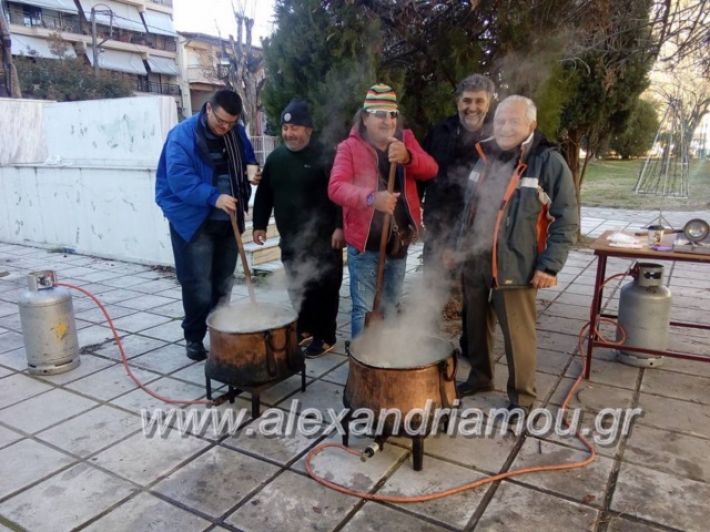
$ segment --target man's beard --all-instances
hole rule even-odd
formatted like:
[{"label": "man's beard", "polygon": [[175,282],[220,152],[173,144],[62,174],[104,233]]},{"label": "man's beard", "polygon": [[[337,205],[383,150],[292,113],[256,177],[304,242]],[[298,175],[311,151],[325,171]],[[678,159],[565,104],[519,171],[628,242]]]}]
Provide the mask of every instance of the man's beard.
[{"label": "man's beard", "polygon": [[287,148],[291,151],[300,151],[306,147],[307,143],[301,143],[300,141],[296,140],[288,140],[284,139],[284,142]]},{"label": "man's beard", "polygon": [[464,116],[463,125],[468,129],[474,131],[480,129],[483,125],[485,117],[484,113],[469,113]]}]

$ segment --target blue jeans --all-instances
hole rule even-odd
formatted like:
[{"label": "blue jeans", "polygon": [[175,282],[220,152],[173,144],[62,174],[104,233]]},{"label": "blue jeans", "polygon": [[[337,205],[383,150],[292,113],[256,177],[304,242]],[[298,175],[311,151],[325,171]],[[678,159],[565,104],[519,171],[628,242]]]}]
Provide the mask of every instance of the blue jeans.
[{"label": "blue jeans", "polygon": [[230,222],[206,220],[189,242],[182,239],[170,225],[172,244],[176,268],[176,275],[182,289],[182,299],[185,317],[182,323],[185,340],[193,342],[202,341],[206,333],[206,318],[210,311],[216,307],[220,300],[227,300],[231,292],[238,251]]},{"label": "blue jeans", "polygon": [[[349,244],[347,250],[350,279],[350,292],[352,300],[351,337],[356,338],[364,329],[365,314],[371,311],[374,303],[376,276],[379,253],[371,251],[360,252]],[[406,257],[399,259],[386,258],[385,263],[382,298],[380,310],[384,312],[386,317],[394,315],[401,293],[406,270]]]}]

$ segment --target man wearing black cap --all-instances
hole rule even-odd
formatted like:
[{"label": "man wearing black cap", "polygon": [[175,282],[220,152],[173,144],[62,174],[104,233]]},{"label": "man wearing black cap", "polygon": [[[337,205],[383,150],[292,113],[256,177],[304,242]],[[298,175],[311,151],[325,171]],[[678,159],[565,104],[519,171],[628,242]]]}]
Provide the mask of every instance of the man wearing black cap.
[{"label": "man wearing black cap", "polygon": [[306,357],[313,358],[329,352],[334,346],[340,287],[342,280],[342,249],[344,244],[341,210],[328,199],[327,190],[330,165],[320,144],[312,139],[313,124],[307,104],[299,100],[292,100],[281,114],[282,136],[284,143],[268,156],[256,194],[253,215],[253,241],[261,245],[266,241],[266,228],[273,209],[280,236],[281,257],[287,273],[290,297],[299,314],[298,321],[299,339],[304,341]]}]

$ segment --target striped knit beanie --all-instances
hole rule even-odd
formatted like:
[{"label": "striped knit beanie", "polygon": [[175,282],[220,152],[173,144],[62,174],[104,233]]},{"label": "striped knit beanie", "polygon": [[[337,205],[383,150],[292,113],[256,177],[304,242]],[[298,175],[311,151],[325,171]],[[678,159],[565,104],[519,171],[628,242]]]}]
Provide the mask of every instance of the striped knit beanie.
[{"label": "striped knit beanie", "polygon": [[368,89],[363,106],[364,109],[370,109],[392,111],[398,110],[396,93],[391,86],[381,83],[377,83]]}]

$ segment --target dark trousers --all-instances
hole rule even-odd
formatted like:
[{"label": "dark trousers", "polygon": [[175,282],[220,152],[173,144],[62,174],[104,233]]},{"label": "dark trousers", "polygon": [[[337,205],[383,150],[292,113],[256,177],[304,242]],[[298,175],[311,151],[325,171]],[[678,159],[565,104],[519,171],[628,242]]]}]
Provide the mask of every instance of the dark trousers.
[{"label": "dark trousers", "polygon": [[441,257],[444,246],[443,240],[440,235],[440,232],[430,228],[427,225],[423,240],[423,253],[422,257],[424,270],[439,270],[442,266]]},{"label": "dark trousers", "polygon": [[182,298],[185,317],[182,323],[185,340],[190,341],[202,341],[207,330],[206,319],[210,311],[223,299],[228,300],[233,284],[233,275],[238,254],[234,235],[229,222],[207,220],[198,230],[189,243],[181,238],[171,225],[170,230],[177,277],[182,289]]},{"label": "dark trousers", "polygon": [[339,300],[339,293],[342,281],[343,267],[342,250],[329,250],[316,255],[310,255],[282,253],[282,260],[287,274],[290,298],[294,306],[298,311],[298,327],[299,333],[306,332],[312,334],[314,338],[321,339],[330,344],[335,343]]},{"label": "dark trousers", "polygon": [[[446,310],[453,308],[458,309],[458,302],[462,297],[461,276],[457,267],[451,272],[443,264],[443,252],[449,243],[438,232],[432,231],[425,232],[423,251],[423,267],[426,286],[437,286],[444,293],[449,294],[444,306]],[[466,336],[466,328],[462,327],[459,343],[461,352],[465,354]],[[463,303],[461,310],[463,323],[466,323],[466,307]]]},{"label": "dark trousers", "polygon": [[511,403],[526,407],[532,407],[536,398],[535,374],[536,370],[536,289],[528,288],[497,289],[491,293],[487,284],[481,281],[480,275],[470,274],[464,266],[463,278],[464,306],[463,324],[465,331],[465,337],[462,343],[462,351],[471,364],[471,371],[468,377],[470,383],[480,385],[493,384],[495,363],[493,355],[495,324],[498,320],[503,333],[505,352],[509,373],[507,385],[507,392]]}]

